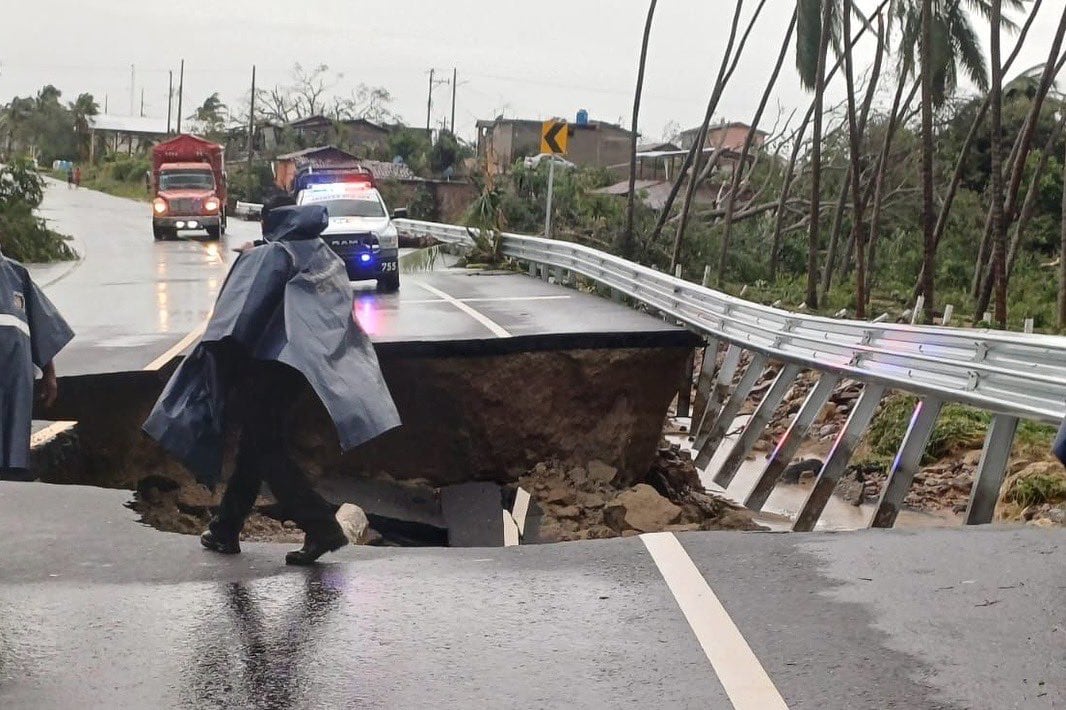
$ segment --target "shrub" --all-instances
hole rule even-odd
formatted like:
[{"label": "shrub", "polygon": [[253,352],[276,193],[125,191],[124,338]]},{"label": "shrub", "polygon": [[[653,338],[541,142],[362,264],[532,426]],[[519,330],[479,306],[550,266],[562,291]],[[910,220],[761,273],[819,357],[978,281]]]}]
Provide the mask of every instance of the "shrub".
[{"label": "shrub", "polygon": [[58,261],[75,259],[76,255],[67,243],[64,237],[48,229],[43,220],[35,215],[27,202],[13,202],[0,205],[0,249],[5,255],[17,260],[28,263]]}]

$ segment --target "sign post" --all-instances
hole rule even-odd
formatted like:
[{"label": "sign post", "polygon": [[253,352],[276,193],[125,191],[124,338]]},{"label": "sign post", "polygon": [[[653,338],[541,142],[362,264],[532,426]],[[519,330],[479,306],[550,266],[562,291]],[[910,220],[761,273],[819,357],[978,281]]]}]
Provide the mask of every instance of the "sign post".
[{"label": "sign post", "polygon": [[541,139],[541,154],[547,154],[550,159],[544,236],[551,239],[552,207],[554,187],[555,157],[559,155],[565,155],[567,151],[569,130],[566,122],[561,120],[543,121]]}]

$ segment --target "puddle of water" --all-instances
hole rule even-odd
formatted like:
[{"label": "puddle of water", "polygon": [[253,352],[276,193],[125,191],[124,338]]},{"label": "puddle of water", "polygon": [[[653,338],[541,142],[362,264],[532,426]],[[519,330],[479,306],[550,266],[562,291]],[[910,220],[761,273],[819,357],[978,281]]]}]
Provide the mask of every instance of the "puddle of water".
[{"label": "puddle of water", "polygon": [[[766,466],[767,457],[758,453],[755,459],[744,461],[730,486],[725,489],[713,482],[714,476],[724,462],[736,437],[736,435],[726,438],[716,452],[708,466],[700,474],[701,480],[707,489],[739,502],[745,499]],[[789,530],[806,499],[813,484],[813,481],[794,485],[779,483],[774,489],[761,513],[756,516],[756,521],[774,530]],[[819,531],[846,531],[867,528],[877,507],[871,503],[855,506],[834,495],[827,504],[815,528]],[[904,509],[899,514],[894,526],[902,528],[935,528],[960,526],[962,520],[949,511],[930,513]],[[691,450],[691,443],[686,433],[666,436],[670,444],[680,444],[683,450]],[[742,415],[734,421],[731,431],[741,429],[749,418]],[[675,423],[688,428],[691,420],[676,418]]]}]

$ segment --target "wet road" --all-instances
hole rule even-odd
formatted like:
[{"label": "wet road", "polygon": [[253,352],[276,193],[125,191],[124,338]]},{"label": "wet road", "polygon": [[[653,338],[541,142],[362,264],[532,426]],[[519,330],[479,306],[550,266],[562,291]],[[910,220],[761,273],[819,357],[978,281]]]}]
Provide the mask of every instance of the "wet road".
[{"label": "wet road", "polygon": [[52,180],[40,213],[55,231],[74,236],[73,246],[83,258],[78,262],[31,268],[31,272],[76,331],[75,340],[57,357],[57,368],[63,376],[89,372],[139,370],[148,366],[206,319],[234,255],[228,249],[256,236],[259,224],[232,221],[228,237],[219,242],[184,240],[158,243],[152,239],[149,205],[84,189],[71,191]]},{"label": "wet road", "polygon": [[[1066,532],[1023,529],[790,535],[713,533],[496,549],[346,549],[313,570],[285,568],[282,545],[248,544],[240,557],[219,557],[199,549],[195,539],[144,528],[123,505],[128,492],[0,482],[0,708],[480,708],[817,708],[821,710],[879,708],[1053,708],[1066,703]],[[785,705],[771,705],[755,680],[761,669]],[[724,617],[700,617],[720,604]],[[686,563],[697,578],[683,584]]]},{"label": "wet road", "polygon": [[[74,191],[52,182],[41,212],[55,230],[75,236],[74,247],[83,257],[80,262],[32,267],[33,274],[74,328],[76,339],[56,359],[61,377],[155,369],[196,342],[195,332],[206,320],[234,256],[232,248],[259,236],[259,224],[230,220],[229,235],[220,242],[194,241],[156,242],[151,238],[148,205],[87,190]],[[377,346],[408,354],[444,355],[487,354],[542,349],[691,345],[696,340],[686,331],[596,296],[562,288],[515,273],[492,273],[446,268],[447,258],[434,252],[401,252],[401,291],[395,294],[377,294],[372,282],[356,284],[355,315]]]}]

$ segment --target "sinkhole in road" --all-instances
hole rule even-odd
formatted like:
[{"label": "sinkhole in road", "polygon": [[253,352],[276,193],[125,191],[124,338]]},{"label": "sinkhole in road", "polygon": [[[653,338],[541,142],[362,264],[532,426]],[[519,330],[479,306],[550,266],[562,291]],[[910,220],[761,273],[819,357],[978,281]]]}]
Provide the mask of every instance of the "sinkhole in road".
[{"label": "sinkhole in road", "polygon": [[[289,445],[294,459],[331,502],[356,504],[365,511],[378,544],[411,545],[535,543],[611,537],[657,530],[756,529],[748,514],[705,492],[691,461],[662,442],[662,426],[688,351],[683,346],[595,348],[446,356],[379,350],[379,361],[404,425],[343,456],[328,415],[309,389],[293,402]],[[145,523],[169,532],[199,534],[208,521],[220,495],[205,488],[139,430],[170,373],[143,372],[63,380],[58,416],[80,423],[35,451],[35,469],[44,482],[117,488],[131,491],[130,505]],[[263,495],[245,529],[246,539],[299,542],[302,532],[283,520],[273,500]],[[238,432],[226,434],[223,470],[232,470]]]}]

